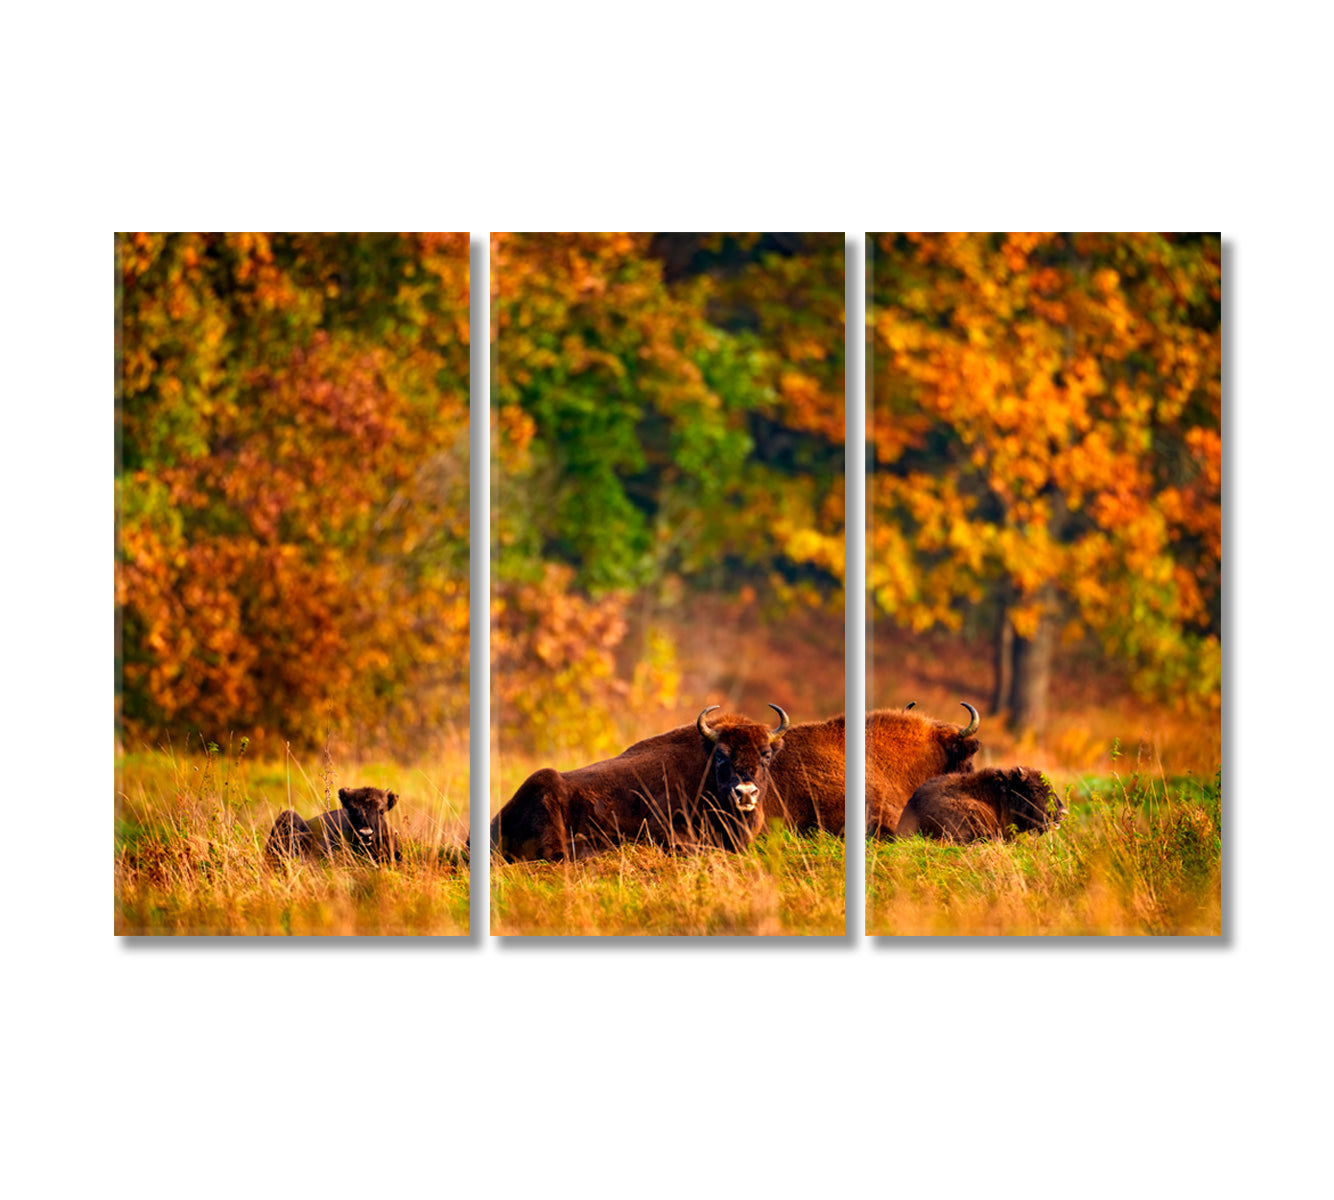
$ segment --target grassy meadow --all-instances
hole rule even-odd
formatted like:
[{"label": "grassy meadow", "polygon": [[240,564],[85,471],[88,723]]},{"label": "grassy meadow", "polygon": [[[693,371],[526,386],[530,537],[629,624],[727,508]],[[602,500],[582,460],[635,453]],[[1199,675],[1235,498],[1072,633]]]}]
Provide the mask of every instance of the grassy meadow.
[{"label": "grassy meadow", "polygon": [[[1192,719],[1167,706],[1148,704],[1100,659],[1084,660],[1076,647],[1065,649],[1052,688],[1050,719],[1043,737],[1017,733],[983,712],[977,767],[1032,765],[1046,772],[1070,809],[1057,832],[999,843],[949,847],[918,838],[901,843],[871,842],[866,847],[866,929],[869,934],[970,935],[1219,934],[1221,925],[1221,751],[1219,721]],[[843,840],[768,829],[748,852],[670,856],[652,847],[632,846],[579,863],[491,864],[491,931],[498,934],[842,934],[844,923]],[[841,631],[815,624],[779,630],[712,611],[693,640],[681,629],[683,693],[703,702],[721,696],[740,711],[762,713],[767,698],[785,704],[795,721],[833,716],[842,684]],[[964,720],[961,698],[984,708],[990,682],[978,665],[988,663],[986,647],[943,635],[918,634],[877,626],[871,706],[901,706],[911,700],[936,720]],[[492,753],[490,811],[494,815],[529,773],[540,767],[570,768],[608,755],[574,747],[553,756]],[[685,703],[675,711],[619,729],[621,747],[689,717]],[[721,660],[737,665],[738,676],[724,681],[710,673]],[[745,646],[731,659],[719,653],[719,645]]]},{"label": "grassy meadow", "polygon": [[1057,830],[1041,835],[1025,832],[1013,841],[947,845],[919,836],[896,842],[868,841],[866,873],[866,930],[872,935],[1220,935],[1221,931],[1221,790],[1219,780],[1134,774],[1084,778],[1058,787],[1070,810]]},{"label": "grassy meadow", "polygon": [[[1218,716],[1192,716],[1174,705],[1145,701],[1112,662],[1078,644],[1058,648],[1044,734],[1017,733],[983,708],[976,768],[1031,765],[1045,772],[1070,813],[1057,830],[1044,835],[1024,834],[1012,842],[946,846],[924,838],[868,843],[865,872],[867,933],[893,935],[1071,935],[1162,934],[1217,935],[1221,932],[1221,728]],[[879,623],[871,640],[873,668],[867,692],[873,706],[898,706],[910,700],[935,719],[959,720],[961,698],[983,707],[991,686],[989,646],[941,633],[911,634]]]},{"label": "grassy meadow", "polygon": [[[579,862],[506,863],[491,859],[491,934],[496,935],[842,935],[844,931],[844,840],[824,834],[801,835],[770,825],[748,850],[739,854],[715,849],[674,855],[651,845],[628,845]],[[491,808],[493,816],[528,774],[551,763],[537,759],[507,760],[502,764],[493,758]]]},{"label": "grassy meadow", "polygon": [[491,933],[495,935],[842,935],[844,931],[844,845],[842,839],[823,834],[798,836],[782,830],[770,830],[742,855],[719,850],[673,855],[647,845],[628,845],[579,863],[503,863],[491,861]]},{"label": "grassy meadow", "polygon": [[[116,757],[115,834],[115,930],[116,934],[250,935],[466,935],[469,931],[469,870],[459,853],[467,834],[469,768],[466,747],[414,768],[386,762],[344,763],[327,753],[314,765],[290,756],[282,762],[251,761],[243,749],[195,744],[184,752],[157,750]],[[320,862],[297,859],[274,867],[265,861],[264,846],[275,816],[290,807],[307,819],[338,806],[338,787],[376,786],[394,791],[400,799],[388,816],[402,843],[403,861],[395,867],[379,866],[344,855]]]},{"label": "grassy meadow", "polygon": [[[741,855],[720,850],[674,855],[648,845],[625,846],[577,863],[491,863],[491,933],[501,935],[843,935],[845,916],[844,840],[767,827],[755,844]],[[672,703],[638,710],[623,707],[610,713],[616,731],[604,745],[577,740],[546,754],[534,753],[503,729],[493,729],[489,805],[494,816],[528,775],[540,768],[570,769],[613,756],[634,742],[694,720],[700,708],[715,703],[770,724],[776,720],[767,703],[781,703],[794,722],[822,719],[842,711],[844,686],[844,622],[840,612],[809,612],[784,623],[767,619],[758,606],[696,596],[687,611],[655,611],[648,624],[676,647],[673,666],[680,673]],[[650,639],[636,617],[626,644],[635,649]]]}]

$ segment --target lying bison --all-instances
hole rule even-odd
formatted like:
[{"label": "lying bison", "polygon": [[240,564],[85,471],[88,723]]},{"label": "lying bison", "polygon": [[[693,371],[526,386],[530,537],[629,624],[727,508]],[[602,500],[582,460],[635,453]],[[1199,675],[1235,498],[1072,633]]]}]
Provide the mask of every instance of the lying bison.
[{"label": "lying bison", "polygon": [[958,843],[989,839],[1000,840],[1018,832],[1035,831],[1040,833],[1057,826],[1067,811],[1041,772],[1028,766],[1004,769],[994,768],[943,775],[927,781],[914,791],[897,824],[897,837],[901,839],[916,834]]},{"label": "lying bison", "polygon": [[710,845],[737,851],[749,844],[762,826],[771,763],[779,755],[790,721],[781,707],[771,704],[780,719],[775,729],[731,713],[708,719],[718,706],[703,709],[694,723],[636,743],[614,758],[565,772],[547,768],[530,775],[490,823],[491,848],[508,860],[577,859],[628,841],[645,840],[676,851]]},{"label": "lying bison", "polygon": [[388,826],[386,813],[398,801],[395,793],[371,787],[340,789],[338,795],[342,807],[306,821],[291,809],[280,813],[268,837],[265,854],[273,861],[298,855],[309,858],[328,858],[343,849],[382,863],[401,861],[401,852],[397,836]]},{"label": "lying bison", "polygon": [[802,830],[823,829],[841,836],[845,826],[845,760],[846,724],[842,714],[824,721],[800,723],[789,727],[783,738],[783,754],[775,759],[770,769],[770,785],[764,799],[765,819],[783,821],[791,828]]},{"label": "lying bison", "polygon": [[[899,813],[918,784],[944,771],[968,769],[979,743],[971,736],[979,724],[976,710],[964,703],[974,719],[965,729],[918,715],[909,715],[911,703],[903,710],[875,710],[866,717],[866,808],[869,833],[892,834]],[[766,819],[780,819],[797,830],[823,829],[841,835],[845,828],[845,765],[846,723],[843,714],[827,720],[792,725],[784,736],[784,753],[772,764],[770,789],[765,799]]]},{"label": "lying bison", "polygon": [[979,723],[978,711],[966,702],[960,702],[972,716],[966,728],[936,720],[905,710],[873,710],[866,717],[866,827],[868,836],[889,837],[895,833],[901,813],[916,789],[930,778],[948,773],[972,771],[972,759],[981,745],[974,735]]}]

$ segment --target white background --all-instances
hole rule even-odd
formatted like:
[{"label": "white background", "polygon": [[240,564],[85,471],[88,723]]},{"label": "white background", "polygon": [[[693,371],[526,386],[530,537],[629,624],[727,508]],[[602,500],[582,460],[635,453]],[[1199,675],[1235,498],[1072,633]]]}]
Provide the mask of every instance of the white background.
[{"label": "white background", "polygon": [[[911,16],[880,7],[684,4],[669,8],[519,5],[446,13],[391,6],[287,12],[274,5],[22,10],[4,36],[6,447],[5,722],[10,837],[4,1069],[6,1175],[16,1195],[319,1196],[423,1189],[439,1195],[1069,1195],[1307,1194],[1328,1183],[1318,1152],[1329,1121],[1327,806],[1330,327],[1328,23],[1305,6],[968,7]],[[1225,243],[1225,938],[1211,941],[637,941],[520,943],[488,939],[340,942],[114,939],[111,914],[112,478],[112,230],[122,228],[768,228],[846,230],[862,264],[865,230],[916,228],[1221,228]]]}]

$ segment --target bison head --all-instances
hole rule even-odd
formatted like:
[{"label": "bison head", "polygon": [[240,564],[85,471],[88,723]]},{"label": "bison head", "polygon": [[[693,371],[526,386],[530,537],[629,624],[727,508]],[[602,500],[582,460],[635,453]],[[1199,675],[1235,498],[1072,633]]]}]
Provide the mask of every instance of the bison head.
[{"label": "bison head", "polygon": [[699,733],[712,747],[710,759],[712,791],[716,798],[730,803],[741,813],[752,813],[756,811],[768,786],[770,762],[782,745],[782,736],[791,725],[788,716],[778,705],[769,704],[779,716],[779,725],[770,730],[757,723],[738,719],[710,726],[706,717],[719,706],[706,707],[699,715],[696,722]]},{"label": "bison head", "polygon": [[971,769],[971,760],[980,748],[980,741],[973,735],[979,726],[979,715],[976,709],[965,701],[960,704],[967,709],[971,717],[970,723],[965,727],[955,727],[946,723],[937,723],[942,746],[948,764],[944,773]]},{"label": "bison head", "polygon": [[1041,771],[1027,767],[1016,767],[1003,772],[1006,806],[1006,823],[1013,824],[1020,832],[1032,830],[1040,832],[1053,828],[1063,819],[1067,810]]},{"label": "bison head", "polygon": [[382,862],[392,861],[395,857],[394,838],[387,821],[387,811],[393,807],[397,800],[395,793],[371,787],[354,789],[339,789],[339,800],[350,821],[352,843],[356,849]]}]

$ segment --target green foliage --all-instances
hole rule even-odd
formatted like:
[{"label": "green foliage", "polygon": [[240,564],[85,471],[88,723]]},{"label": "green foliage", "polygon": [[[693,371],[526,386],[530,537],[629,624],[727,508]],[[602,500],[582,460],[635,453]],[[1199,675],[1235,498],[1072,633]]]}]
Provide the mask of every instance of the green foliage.
[{"label": "green foliage", "polygon": [[[772,569],[800,551],[800,540],[783,541],[752,504],[757,495],[797,487],[817,473],[821,494],[842,493],[842,451],[822,457],[807,450],[821,422],[842,432],[842,238],[794,258],[761,257],[721,280],[697,273],[668,284],[653,244],[645,235],[494,235],[493,270],[495,343],[491,395],[497,411],[496,465],[503,490],[494,568],[501,579],[530,578],[533,557],[574,567],[574,585],[592,592],[656,585],[672,572],[692,576],[701,563],[728,559]],[[826,536],[841,535],[842,512],[808,503],[788,519],[803,519]],[[806,360],[819,363],[819,378],[804,376],[797,367]],[[815,292],[822,304],[802,305]]]},{"label": "green foliage", "polygon": [[843,240],[841,235],[495,234],[492,240],[492,533],[494,713],[532,746],[545,743],[572,714],[582,714],[589,747],[607,748],[608,721],[590,714],[629,690],[670,700],[671,666],[631,683],[616,655],[631,603],[675,605],[691,590],[767,599],[775,616],[817,603],[841,607],[843,570]]},{"label": "green foliage", "polygon": [[513,580],[528,573],[533,555],[575,568],[574,585],[592,592],[644,586],[678,563],[674,522],[686,508],[705,515],[688,534],[717,552],[727,526],[706,516],[725,507],[752,446],[743,416],[766,401],[767,393],[756,377],[754,356],[704,320],[699,296],[677,297],[669,291],[641,242],[626,235],[513,235],[496,245],[495,358],[492,376],[493,405],[523,415],[522,425],[509,421],[515,440],[498,448],[502,463],[522,453],[528,461],[509,470],[523,482],[506,490],[504,521],[528,528],[501,541],[493,562],[498,578]]}]

